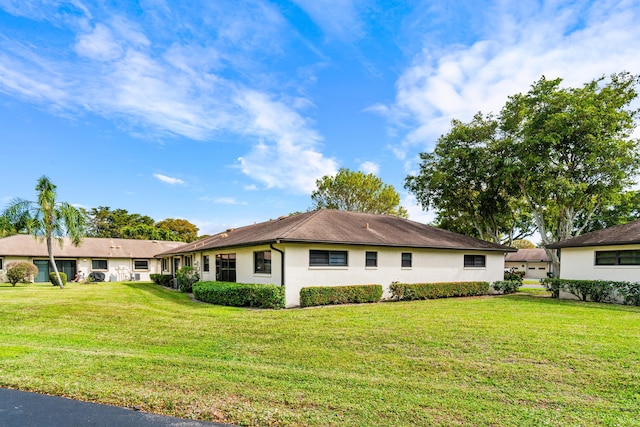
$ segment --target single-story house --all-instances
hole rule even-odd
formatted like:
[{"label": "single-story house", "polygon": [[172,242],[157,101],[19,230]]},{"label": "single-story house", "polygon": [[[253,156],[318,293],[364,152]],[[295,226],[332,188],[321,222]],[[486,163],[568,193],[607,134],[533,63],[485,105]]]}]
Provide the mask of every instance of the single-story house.
[{"label": "single-story house", "polygon": [[286,307],[300,306],[300,288],[311,286],[329,286],[379,284],[383,286],[384,297],[389,297],[389,287],[392,282],[412,283],[458,281],[497,281],[503,279],[504,254],[515,249],[465,236],[394,216],[323,209],[289,216],[225,231],[156,255],[161,259],[164,273],[172,274],[184,264],[198,269],[202,280],[209,281],[218,280],[245,283],[273,284],[285,286]]},{"label": "single-story house", "polygon": [[550,249],[558,249],[561,262],[560,279],[604,280],[640,282],[640,220],[630,223],[596,231],[549,245]]},{"label": "single-story house", "polygon": [[524,272],[525,274],[524,278],[529,279],[542,279],[547,277],[547,273],[551,272],[551,263],[545,249],[535,248],[533,249],[518,249],[517,252],[507,253],[505,260],[505,269],[508,270],[514,269],[515,271]]},{"label": "single-story house", "polygon": [[[149,281],[151,273],[159,273],[161,269],[160,261],[154,255],[183,245],[183,242],[174,242],[108,238],[84,238],[78,247],[73,246],[69,238],[64,238],[62,249],[56,241],[53,248],[54,255],[58,269],[66,274],[69,281],[74,279],[77,273],[81,273],[86,279],[91,272],[103,273],[106,281],[135,280]],[[0,280],[5,280],[5,268],[8,263],[16,261],[25,261],[34,263],[39,270],[34,282],[45,282],[49,281],[50,264],[45,240],[28,235],[13,235],[0,240]]]}]

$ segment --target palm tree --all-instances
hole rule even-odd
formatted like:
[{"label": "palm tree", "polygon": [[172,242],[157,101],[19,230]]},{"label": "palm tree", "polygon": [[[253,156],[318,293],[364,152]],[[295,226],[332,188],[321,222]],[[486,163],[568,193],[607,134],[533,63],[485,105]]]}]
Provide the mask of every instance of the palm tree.
[{"label": "palm tree", "polygon": [[57,241],[62,248],[63,244],[63,237],[68,236],[74,246],[78,246],[85,234],[86,228],[86,218],[82,211],[68,203],[56,201],[56,187],[46,176],[42,176],[35,187],[38,199],[34,202],[18,198],[13,199],[1,215],[11,224],[17,224],[36,238],[46,239],[49,258],[50,263],[55,272],[60,289],[65,288],[53,257],[53,239]]}]

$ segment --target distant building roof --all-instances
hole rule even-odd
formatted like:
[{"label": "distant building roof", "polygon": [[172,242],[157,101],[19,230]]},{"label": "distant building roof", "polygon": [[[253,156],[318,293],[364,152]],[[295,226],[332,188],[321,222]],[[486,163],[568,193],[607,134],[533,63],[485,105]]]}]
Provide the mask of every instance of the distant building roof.
[{"label": "distant building roof", "polygon": [[[184,242],[177,242],[106,238],[84,238],[80,246],[74,247],[69,238],[64,238],[62,249],[54,240],[53,247],[54,256],[76,258],[80,257],[99,258],[152,258],[157,254],[182,245]],[[13,235],[0,240],[0,256],[15,256],[48,257],[47,249],[45,240],[28,235]]]},{"label": "distant building roof", "polygon": [[633,222],[596,231],[546,246],[553,249],[567,247],[574,247],[597,246],[613,245],[636,244],[640,243],[640,221]]},{"label": "distant building roof", "polygon": [[424,248],[480,250],[510,252],[516,250],[505,246],[480,240],[394,216],[369,214],[336,210],[323,209],[290,216],[225,231],[165,252],[159,255],[167,255],[214,249],[284,242],[298,242]]},{"label": "distant building roof", "polygon": [[506,262],[549,262],[549,259],[544,249],[520,249],[516,252],[508,253],[505,259]]}]

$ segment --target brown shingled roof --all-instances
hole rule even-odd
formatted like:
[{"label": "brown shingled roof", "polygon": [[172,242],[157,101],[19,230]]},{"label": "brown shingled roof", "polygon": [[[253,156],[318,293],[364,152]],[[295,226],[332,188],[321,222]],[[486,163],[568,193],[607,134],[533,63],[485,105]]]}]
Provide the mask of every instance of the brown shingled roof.
[{"label": "brown shingled roof", "polygon": [[[157,254],[181,246],[184,242],[155,241],[127,239],[103,238],[84,238],[80,246],[76,247],[72,245],[70,239],[64,238],[62,249],[56,241],[53,248],[54,256],[76,258],[80,257],[99,258],[152,258]],[[30,235],[15,235],[0,239],[0,256],[17,256],[48,257],[46,242],[42,239],[37,239]]]},{"label": "brown shingled roof", "polygon": [[534,248],[536,249],[520,249],[516,252],[512,253],[508,253],[505,259],[506,262],[549,262],[549,259],[544,249]]},{"label": "brown shingled roof", "polygon": [[283,242],[302,242],[381,246],[481,250],[511,252],[515,249],[465,236],[412,221],[389,215],[380,215],[334,210],[323,209],[281,218],[235,229],[231,229],[159,254],[159,256],[205,250]]},{"label": "brown shingled roof", "polygon": [[553,249],[568,247],[603,246],[606,245],[613,245],[636,244],[640,243],[640,221],[633,222],[596,231],[549,245],[547,247]]}]

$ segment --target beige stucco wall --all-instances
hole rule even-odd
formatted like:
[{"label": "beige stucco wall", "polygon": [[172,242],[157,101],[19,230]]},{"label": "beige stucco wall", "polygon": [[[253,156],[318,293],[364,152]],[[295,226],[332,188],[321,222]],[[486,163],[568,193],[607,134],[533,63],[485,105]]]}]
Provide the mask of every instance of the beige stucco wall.
[{"label": "beige stucco wall", "polygon": [[[131,274],[140,274],[140,281],[150,281],[150,274],[156,273],[160,273],[160,260],[154,259],[148,259],[149,270],[134,270],[133,265],[133,259],[129,258],[109,258],[107,261],[108,270],[94,270],[105,274],[105,281],[110,281],[111,276],[115,276],[117,281],[126,281],[130,280]],[[58,259],[72,260],[76,260],[76,267],[83,275],[85,280],[92,271],[92,258],[74,258],[62,257]],[[3,256],[3,269],[10,262],[22,261],[31,262],[35,260],[49,260],[45,257],[19,257]],[[0,280],[5,280],[4,269],[0,273]],[[69,277],[67,280],[72,281],[75,277]],[[104,258],[95,258],[98,259],[106,259]]]},{"label": "beige stucco wall", "polygon": [[640,282],[640,266],[595,266],[595,251],[622,250],[640,250],[640,245],[622,245],[620,246],[606,246],[571,248],[561,248],[561,255],[560,277],[566,279],[597,280],[629,281],[634,282]]}]

